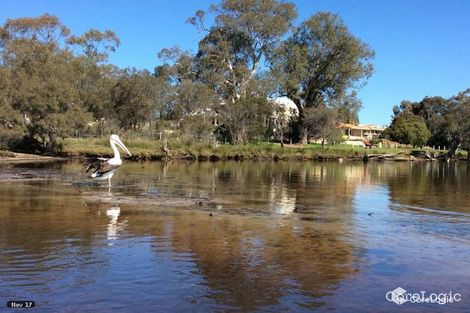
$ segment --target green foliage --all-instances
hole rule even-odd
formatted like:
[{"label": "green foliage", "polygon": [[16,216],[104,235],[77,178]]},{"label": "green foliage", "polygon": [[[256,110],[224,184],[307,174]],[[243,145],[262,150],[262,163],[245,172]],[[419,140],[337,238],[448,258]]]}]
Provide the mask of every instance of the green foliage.
[{"label": "green foliage", "polygon": [[445,127],[450,143],[447,158],[452,159],[456,158],[457,151],[463,144],[467,149],[470,136],[470,89],[468,89],[449,99],[449,104],[450,108],[448,114],[445,115]]},{"label": "green foliage", "polygon": [[261,60],[271,54],[274,48],[288,30],[296,14],[294,5],[290,3],[284,3],[274,0],[254,0],[246,1],[224,0],[219,5],[211,7],[210,12],[214,14],[214,24],[208,28],[204,23],[206,12],[198,11],[195,16],[187,21],[207,32],[206,36],[200,41],[198,52],[194,59],[195,79],[208,86],[220,98],[219,103],[215,103],[214,110],[222,115],[224,125],[234,143],[247,143],[249,138],[262,134],[266,124],[265,111],[269,108],[266,102],[267,94],[263,80],[259,78],[260,64]]},{"label": "green foliage", "polygon": [[265,97],[252,97],[250,98],[237,100],[236,103],[220,105],[219,112],[221,115],[223,124],[227,129],[229,133],[231,142],[235,144],[244,144],[248,143],[250,138],[262,137],[266,132],[269,125],[269,120],[272,114],[271,111],[271,107]]},{"label": "green foliage", "polygon": [[337,128],[338,116],[337,110],[325,107],[319,107],[315,108],[309,108],[305,109],[305,125],[308,132],[309,137],[322,141],[321,142],[323,146],[326,143],[332,143],[340,140],[342,134],[341,130]]},{"label": "green foliage", "polygon": [[0,149],[4,149],[21,140],[25,134],[26,130],[21,114],[11,106],[12,102],[10,90],[11,90],[10,81],[10,72],[8,69],[0,67]]},{"label": "green foliage", "polygon": [[449,140],[446,131],[446,116],[449,112],[450,108],[448,99],[445,99],[441,97],[426,97],[419,102],[402,101],[401,105],[393,107],[394,116],[406,111],[412,112],[413,114],[421,117],[432,134],[430,138],[427,143],[432,146],[449,146]]},{"label": "green foliage", "polygon": [[96,62],[102,62],[107,60],[109,52],[114,52],[120,44],[120,40],[113,31],[109,30],[105,30],[103,33],[95,29],[91,29],[80,36],[71,36],[67,39],[67,43],[71,45],[75,45],[81,48],[84,54],[87,58],[91,59]]},{"label": "green foliage", "polygon": [[157,96],[155,85],[155,78],[145,71],[140,72],[134,71],[126,71],[117,81],[115,85],[111,89],[111,96],[113,107],[113,111],[118,122],[120,129],[125,130],[141,130],[145,123],[155,119],[154,112],[154,101]]},{"label": "green foliage", "polygon": [[385,130],[384,135],[391,140],[399,142],[405,144],[410,144],[414,146],[421,146],[425,145],[431,136],[431,133],[428,129],[426,125],[421,117],[413,114],[409,111],[403,111],[394,118],[390,126]]},{"label": "green foliage", "polygon": [[[278,83],[279,92],[293,100],[299,109],[299,125],[303,142],[307,142],[307,131],[304,110],[308,108],[327,107],[338,107],[338,104],[344,103],[342,113],[356,111],[357,101],[349,101],[356,96],[351,92],[363,85],[368,77],[372,74],[373,68],[370,62],[374,55],[372,50],[349,32],[347,27],[339,16],[329,13],[322,12],[314,15],[302,23],[299,27],[295,28],[291,36],[278,47],[270,58]],[[351,105],[351,111],[347,107],[348,101]],[[345,116],[346,120],[351,120],[351,116]]]},{"label": "green foliage", "polygon": [[[14,113],[9,112],[7,116],[16,116],[8,125],[14,125],[17,130],[25,129],[31,151],[35,146],[39,151],[53,152],[58,149],[57,138],[77,135],[86,130],[88,124],[91,120],[91,115],[85,106],[85,100],[82,94],[83,80],[84,57],[76,56],[71,52],[69,44],[76,37],[70,37],[70,31],[55,17],[46,14],[37,18],[22,18],[14,20],[8,20],[0,29],[0,39],[2,72],[8,73],[7,103],[3,103],[3,109],[14,109]],[[100,39],[98,31],[93,31],[94,40],[87,42],[88,49],[93,49],[95,53],[99,53],[99,49],[93,46],[106,38],[109,32]],[[91,33],[86,33],[84,37],[89,37]],[[21,124],[17,117],[22,116]]]},{"label": "green foliage", "polygon": [[[113,31],[89,30],[82,34],[73,34],[57,17],[46,14],[35,18],[8,19],[0,28],[0,148],[25,147],[31,152],[56,152],[74,140],[88,154],[91,147],[99,149],[108,140],[100,139],[88,147],[86,140],[62,138],[89,136],[105,137],[111,132],[119,132],[136,142],[142,140],[135,148],[150,154],[160,150],[161,142],[149,144],[142,138],[168,140],[172,147],[183,153],[204,155],[208,151],[234,156],[240,152],[263,155],[282,154],[278,147],[261,145],[254,148],[248,144],[272,138],[283,143],[286,138],[318,139],[324,143],[334,142],[339,138],[338,122],[357,123],[361,105],[356,93],[374,71],[371,62],[374,55],[372,49],[351,33],[339,16],[321,11],[294,27],[296,9],[292,3],[273,0],[224,0],[207,11],[198,11],[189,21],[205,33],[195,55],[176,47],[163,49],[158,55],[164,63],[155,68],[155,73],[133,69],[122,69],[107,63],[108,55],[120,45],[119,39]],[[406,101],[394,109],[394,120],[385,133],[394,140],[419,146],[426,143],[449,147],[449,158],[455,157],[458,148],[470,148],[470,103],[468,90],[448,99],[433,97],[414,103]],[[280,108],[267,101],[272,95],[286,95],[295,102],[299,114],[288,117]],[[214,150],[216,136],[220,141],[248,145],[246,149],[223,146],[218,152]],[[320,155],[307,149],[298,149],[284,154]],[[206,14],[212,14],[213,25],[205,25]],[[331,153],[325,148],[323,155]]]},{"label": "green foliage", "polygon": [[[386,130],[386,134],[391,138],[395,138],[395,140],[421,143],[423,139],[429,135],[428,145],[449,147],[447,158],[452,159],[456,158],[457,150],[462,147],[467,149],[470,136],[470,90],[466,90],[453,97],[446,99],[439,97],[426,97],[419,102],[402,101],[401,105],[393,107],[394,119],[390,128]],[[404,120],[417,120],[424,121],[431,133],[427,134],[422,125],[414,126],[408,124],[400,127],[402,130],[396,132],[392,127],[395,121],[400,119],[402,124],[405,124]],[[407,127],[413,127],[416,129],[409,134],[403,130]],[[410,139],[413,135],[418,138]]]}]

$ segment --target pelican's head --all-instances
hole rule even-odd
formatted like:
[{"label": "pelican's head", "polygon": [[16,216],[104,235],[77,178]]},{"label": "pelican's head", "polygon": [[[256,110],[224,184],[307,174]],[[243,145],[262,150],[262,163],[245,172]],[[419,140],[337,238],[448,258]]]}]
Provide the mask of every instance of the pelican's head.
[{"label": "pelican's head", "polygon": [[120,147],[130,156],[132,156],[132,154],[130,152],[120,139],[118,135],[114,134],[113,133],[110,137],[110,141],[113,142]]}]

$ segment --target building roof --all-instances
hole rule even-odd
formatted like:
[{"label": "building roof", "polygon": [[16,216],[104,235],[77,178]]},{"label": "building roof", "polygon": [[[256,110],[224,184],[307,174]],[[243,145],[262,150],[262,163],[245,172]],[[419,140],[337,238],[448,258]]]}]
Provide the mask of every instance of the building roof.
[{"label": "building roof", "polygon": [[283,107],[288,110],[292,110],[297,113],[298,113],[298,109],[294,102],[289,98],[284,96],[283,97],[279,97],[271,100],[273,101],[273,102]]}]

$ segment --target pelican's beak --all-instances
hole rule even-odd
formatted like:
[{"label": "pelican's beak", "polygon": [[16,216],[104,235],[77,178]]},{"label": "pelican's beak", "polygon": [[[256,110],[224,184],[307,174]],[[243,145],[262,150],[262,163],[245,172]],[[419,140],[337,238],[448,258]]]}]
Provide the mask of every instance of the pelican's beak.
[{"label": "pelican's beak", "polygon": [[117,144],[127,153],[129,157],[132,156],[132,155],[125,145],[123,143],[118,137],[116,140],[116,144]]}]

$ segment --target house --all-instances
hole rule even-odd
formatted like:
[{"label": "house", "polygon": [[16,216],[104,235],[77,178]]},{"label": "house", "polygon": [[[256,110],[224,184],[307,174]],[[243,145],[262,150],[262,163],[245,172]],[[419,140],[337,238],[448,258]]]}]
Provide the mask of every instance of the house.
[{"label": "house", "polygon": [[360,125],[348,124],[344,123],[337,126],[342,130],[343,136],[346,144],[358,145],[364,146],[364,140],[370,140],[375,138],[379,138],[383,133],[386,127],[375,125],[364,125],[358,124]]},{"label": "house", "polygon": [[[386,127],[375,125],[367,125],[342,123],[337,126],[342,132],[345,145],[346,144],[364,146],[366,142],[372,140],[372,139],[381,137]],[[292,100],[287,97],[279,97],[275,99],[270,99],[274,103],[278,105],[282,110],[284,119],[290,119],[291,117],[298,116],[299,112],[298,108]],[[310,142],[320,143],[324,141],[318,138]],[[276,114],[272,117],[277,118],[282,116]]]}]

